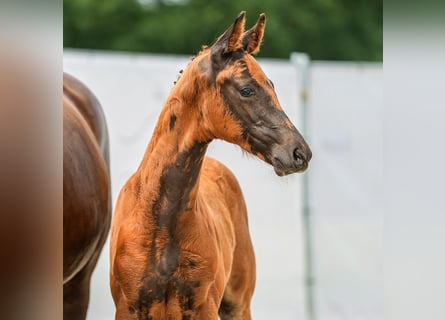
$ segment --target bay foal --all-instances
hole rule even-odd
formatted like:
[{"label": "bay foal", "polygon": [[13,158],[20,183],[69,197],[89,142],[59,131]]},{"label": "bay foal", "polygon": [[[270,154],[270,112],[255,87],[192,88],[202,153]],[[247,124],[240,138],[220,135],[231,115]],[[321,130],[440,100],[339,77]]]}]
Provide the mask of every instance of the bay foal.
[{"label": "bay foal", "polygon": [[90,279],[109,232],[111,219],[111,194],[110,187],[108,137],[106,122],[102,109],[98,101],[91,91],[78,80],[68,74],[64,74],[63,79],[63,244],[63,294],[64,320],[85,320],[89,301]]},{"label": "bay foal", "polygon": [[214,139],[222,139],[240,146],[273,166],[279,176],[306,170],[311,156],[310,149],[281,108],[271,83],[252,56],[259,50],[265,27],[265,15],[261,14],[257,24],[244,33],[245,13],[242,12],[227,31],[209,48],[204,48],[191,62],[178,80],[166,102],[139,168],[123,187],[118,200],[111,234],[111,288],[116,307],[116,319],[158,320],[165,319],[218,319],[218,313],[221,319],[251,319],[250,304],[255,284],[255,258],[249,234],[246,209],[241,190],[233,174],[218,161],[205,157],[207,146]]}]

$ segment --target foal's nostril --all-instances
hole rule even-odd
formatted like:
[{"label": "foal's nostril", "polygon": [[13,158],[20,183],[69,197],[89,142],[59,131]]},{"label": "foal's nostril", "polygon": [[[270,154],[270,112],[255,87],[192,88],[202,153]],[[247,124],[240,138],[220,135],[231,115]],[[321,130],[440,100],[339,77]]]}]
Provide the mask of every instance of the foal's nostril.
[{"label": "foal's nostril", "polygon": [[296,160],[303,157],[302,156],[300,149],[298,147],[294,149],[293,154],[294,160]]},{"label": "foal's nostril", "polygon": [[299,166],[303,165],[305,161],[303,156],[299,148],[295,148],[293,152],[293,154],[294,160],[296,165]]},{"label": "foal's nostril", "polygon": [[302,149],[298,147],[296,148],[295,148],[293,153],[294,159],[294,160],[298,161],[299,159],[303,161],[304,162],[308,162],[310,161],[312,157],[312,153],[310,149],[306,148],[304,152],[303,149]]}]

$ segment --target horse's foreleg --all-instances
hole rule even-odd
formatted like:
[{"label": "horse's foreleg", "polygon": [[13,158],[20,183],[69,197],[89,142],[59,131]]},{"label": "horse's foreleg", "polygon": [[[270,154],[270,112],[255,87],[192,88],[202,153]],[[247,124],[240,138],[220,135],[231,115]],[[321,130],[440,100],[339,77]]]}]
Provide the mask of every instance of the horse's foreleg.
[{"label": "horse's foreleg", "polygon": [[219,315],[221,320],[251,320],[250,303],[250,297],[244,295],[236,293],[227,293],[231,289],[227,289],[219,308]]},{"label": "horse's foreleg", "polygon": [[234,256],[234,260],[230,277],[228,284],[226,286],[222,302],[219,308],[219,315],[222,320],[250,320],[251,318],[250,305],[255,286],[256,273],[254,253],[250,239],[247,233],[247,237],[242,242],[237,244]]}]

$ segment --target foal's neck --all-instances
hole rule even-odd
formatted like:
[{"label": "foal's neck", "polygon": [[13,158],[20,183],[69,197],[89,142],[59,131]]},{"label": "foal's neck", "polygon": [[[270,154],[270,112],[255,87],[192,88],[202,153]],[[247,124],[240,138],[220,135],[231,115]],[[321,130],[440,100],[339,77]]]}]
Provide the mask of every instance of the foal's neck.
[{"label": "foal's neck", "polygon": [[[178,214],[194,208],[199,181],[199,176],[206,149],[210,141],[203,132],[203,128],[198,124],[199,114],[197,106],[189,103],[199,103],[196,91],[190,91],[196,97],[184,96],[183,90],[174,87],[162,111],[152,137],[138,171],[140,172],[141,188],[144,198],[148,200],[149,210],[156,219],[160,227],[168,227],[169,229],[174,227],[173,220]],[[176,86],[180,85],[179,81]]]}]

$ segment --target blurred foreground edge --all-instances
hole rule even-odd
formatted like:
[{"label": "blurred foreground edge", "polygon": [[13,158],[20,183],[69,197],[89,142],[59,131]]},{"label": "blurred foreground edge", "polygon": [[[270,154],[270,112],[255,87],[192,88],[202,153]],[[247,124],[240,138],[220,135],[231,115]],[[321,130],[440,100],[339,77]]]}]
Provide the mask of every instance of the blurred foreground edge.
[{"label": "blurred foreground edge", "polygon": [[[24,319],[61,319],[62,309],[62,211],[62,114],[61,31],[58,35],[57,23],[54,29],[48,27],[48,19],[44,25],[39,23],[40,16],[35,10],[31,17],[29,10],[21,13],[20,8],[7,7],[8,3],[2,3],[0,7],[0,145],[0,318],[9,320]],[[17,1],[16,6],[23,4]]]}]

